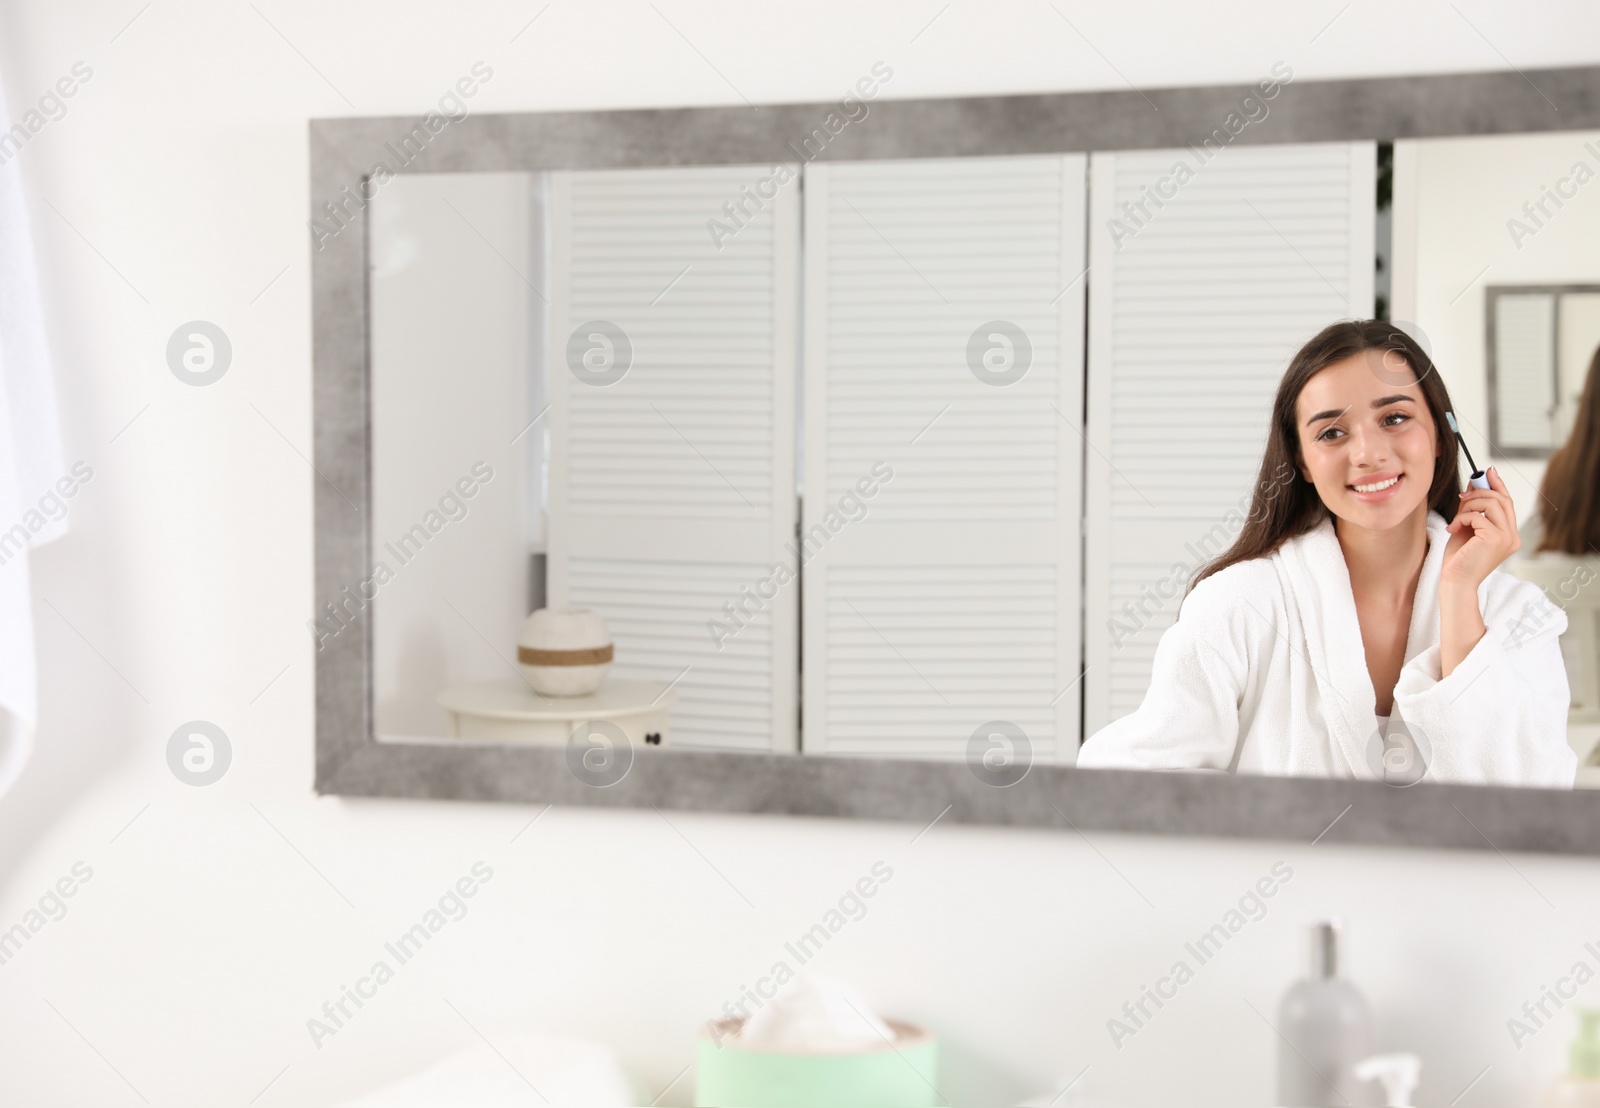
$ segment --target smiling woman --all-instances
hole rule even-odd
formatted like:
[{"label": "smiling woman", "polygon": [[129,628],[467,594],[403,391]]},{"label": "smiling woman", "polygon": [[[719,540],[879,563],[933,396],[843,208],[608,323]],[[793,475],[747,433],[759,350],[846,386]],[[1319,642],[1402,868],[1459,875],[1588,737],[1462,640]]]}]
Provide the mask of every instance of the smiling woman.
[{"label": "smiling woman", "polygon": [[[1508,636],[1537,589],[1496,569],[1519,545],[1512,499],[1492,469],[1489,489],[1462,488],[1455,451],[1444,427],[1451,400],[1427,353],[1397,325],[1372,320],[1331,324],[1295,354],[1278,388],[1255,503],[1235,544],[1198,573],[1179,616],[1157,646],[1151,684],[1140,708],[1093,735],[1080,753],[1079,767],[1168,768],[1380,779],[1405,786],[1420,780],[1571,787],[1577,760],[1565,739],[1569,691],[1557,640],[1567,621],[1561,615],[1533,636]],[[1280,496],[1261,493],[1286,466],[1298,477]]]}]

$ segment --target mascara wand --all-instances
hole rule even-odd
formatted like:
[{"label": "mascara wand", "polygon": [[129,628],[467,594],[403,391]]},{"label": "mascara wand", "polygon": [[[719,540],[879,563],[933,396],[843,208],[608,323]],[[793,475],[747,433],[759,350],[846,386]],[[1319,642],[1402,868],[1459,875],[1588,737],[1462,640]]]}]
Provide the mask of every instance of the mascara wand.
[{"label": "mascara wand", "polygon": [[1471,455],[1453,412],[1447,410],[1445,417],[1467,460],[1472,471],[1469,480],[1471,486],[1482,489],[1487,489],[1491,488],[1485,473],[1477,467]]}]

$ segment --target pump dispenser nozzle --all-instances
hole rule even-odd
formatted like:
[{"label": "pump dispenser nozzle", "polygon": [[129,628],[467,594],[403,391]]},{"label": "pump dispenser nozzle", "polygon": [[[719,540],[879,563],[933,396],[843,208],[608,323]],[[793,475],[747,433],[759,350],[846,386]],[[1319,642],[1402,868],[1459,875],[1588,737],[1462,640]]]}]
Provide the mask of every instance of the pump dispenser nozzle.
[{"label": "pump dispenser nozzle", "polygon": [[1413,1095],[1419,1080],[1421,1063],[1418,1055],[1407,1053],[1394,1053],[1369,1057],[1358,1063],[1354,1072],[1360,1081],[1366,1082],[1377,1080],[1382,1084],[1385,1094],[1384,1104],[1389,1108],[1409,1108],[1413,1103]]},{"label": "pump dispenser nozzle", "polygon": [[1311,932],[1311,977],[1316,980],[1339,977],[1339,948],[1342,925],[1339,918],[1331,918],[1314,923]]}]

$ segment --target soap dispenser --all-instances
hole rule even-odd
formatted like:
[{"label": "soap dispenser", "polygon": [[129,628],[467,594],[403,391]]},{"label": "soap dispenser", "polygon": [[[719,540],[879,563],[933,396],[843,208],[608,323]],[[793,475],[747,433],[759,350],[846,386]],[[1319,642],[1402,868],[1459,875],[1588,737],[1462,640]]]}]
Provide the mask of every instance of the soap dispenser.
[{"label": "soap dispenser", "polygon": [[1580,1023],[1579,1037],[1571,1044],[1569,1072],[1550,1086],[1542,1103],[1545,1108],[1600,1108],[1600,1009],[1582,1008],[1577,1010]]},{"label": "soap dispenser", "polygon": [[1373,1018],[1365,999],[1355,985],[1341,975],[1341,923],[1336,918],[1317,922],[1312,929],[1310,976],[1295,982],[1284,996],[1278,1015],[1277,1105],[1281,1108],[1347,1108],[1372,1104],[1370,1088],[1356,1073],[1356,1065],[1373,1054]]}]

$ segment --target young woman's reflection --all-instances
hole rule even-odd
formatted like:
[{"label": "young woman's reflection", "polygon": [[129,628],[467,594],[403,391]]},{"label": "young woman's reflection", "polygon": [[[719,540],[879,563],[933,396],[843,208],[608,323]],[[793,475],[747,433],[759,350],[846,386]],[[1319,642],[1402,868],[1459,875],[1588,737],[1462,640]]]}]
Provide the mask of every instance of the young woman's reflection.
[{"label": "young woman's reflection", "polygon": [[1566,739],[1569,690],[1557,640],[1567,623],[1559,611],[1537,628],[1511,631],[1540,590],[1496,568],[1520,546],[1514,509],[1503,481],[1490,469],[1490,489],[1463,488],[1447,420],[1449,397],[1426,352],[1398,328],[1377,320],[1331,324],[1295,354],[1278,389],[1251,511],[1231,549],[1199,571],[1174,623],[1158,643],[1149,688],[1139,709],[1092,735],[1080,752],[1079,766],[1206,770],[1379,779],[1405,785],[1418,780],[1572,787],[1577,760]]},{"label": "young woman's reflection", "polygon": [[1600,382],[1600,348],[1596,350],[1589,367],[1574,423],[1566,443],[1551,455],[1541,484],[1538,508],[1522,529],[1521,536],[1527,552],[1564,554],[1580,557],[1600,557]]}]

